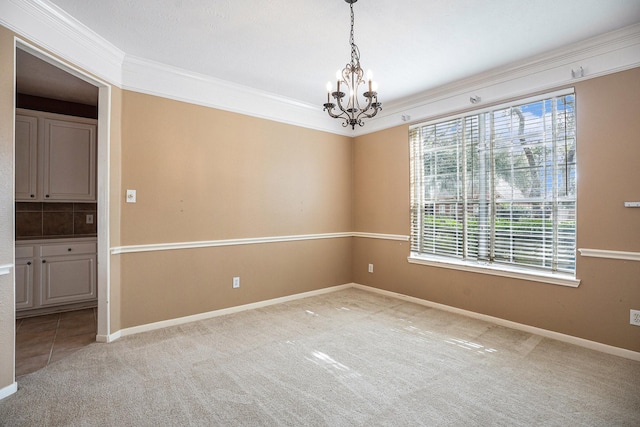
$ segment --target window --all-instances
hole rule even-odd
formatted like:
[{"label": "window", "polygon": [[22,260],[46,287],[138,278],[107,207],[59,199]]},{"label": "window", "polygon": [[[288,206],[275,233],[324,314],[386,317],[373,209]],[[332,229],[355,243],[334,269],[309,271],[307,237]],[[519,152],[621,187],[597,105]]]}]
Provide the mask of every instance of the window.
[{"label": "window", "polygon": [[411,256],[431,258],[442,257],[478,264],[488,264],[493,267],[514,268],[575,274],[576,198],[576,131],[575,94],[570,90],[417,125],[410,128],[411,177]]}]

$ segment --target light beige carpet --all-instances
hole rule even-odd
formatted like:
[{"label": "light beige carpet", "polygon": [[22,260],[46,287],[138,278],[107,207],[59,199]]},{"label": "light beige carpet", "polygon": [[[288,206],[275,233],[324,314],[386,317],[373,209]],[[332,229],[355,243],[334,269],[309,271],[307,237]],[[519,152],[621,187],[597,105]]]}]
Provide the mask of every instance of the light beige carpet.
[{"label": "light beige carpet", "polygon": [[0,425],[5,426],[300,426],[455,425],[552,426],[640,426],[640,363],[364,291],[351,289],[123,338],[111,344],[93,344],[63,360],[18,380],[18,392],[0,402]]}]

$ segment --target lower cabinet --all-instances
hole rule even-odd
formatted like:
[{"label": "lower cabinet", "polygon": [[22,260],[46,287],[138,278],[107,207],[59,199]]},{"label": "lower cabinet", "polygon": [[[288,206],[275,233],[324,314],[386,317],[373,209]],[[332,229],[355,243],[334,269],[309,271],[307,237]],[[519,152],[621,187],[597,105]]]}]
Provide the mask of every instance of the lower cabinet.
[{"label": "lower cabinet", "polygon": [[33,259],[26,258],[28,259],[16,259],[15,267],[16,295],[16,304],[15,306],[17,311],[28,309],[32,309],[34,305],[33,296],[34,270],[34,263]]},{"label": "lower cabinet", "polygon": [[97,273],[96,266],[97,262],[96,239],[67,239],[53,241],[21,243],[16,243],[16,311],[37,310],[85,302],[95,302],[97,297]]}]

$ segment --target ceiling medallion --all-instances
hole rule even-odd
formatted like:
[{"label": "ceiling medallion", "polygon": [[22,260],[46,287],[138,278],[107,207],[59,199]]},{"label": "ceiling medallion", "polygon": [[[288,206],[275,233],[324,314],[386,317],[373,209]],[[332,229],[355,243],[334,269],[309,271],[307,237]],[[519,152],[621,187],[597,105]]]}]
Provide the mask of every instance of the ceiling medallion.
[{"label": "ceiling medallion", "polygon": [[[370,70],[367,72],[366,83],[364,79],[364,74],[360,64],[360,52],[354,41],[354,17],[353,4],[358,0],[344,0],[350,5],[351,17],[350,45],[351,51],[351,59],[342,70],[336,72],[337,88],[332,92],[331,81],[327,85],[327,101],[324,105],[324,109],[331,117],[343,120],[343,127],[351,126],[354,130],[356,125],[364,126],[363,118],[373,118],[382,107],[382,103],[378,102],[376,84],[372,80],[372,74]],[[359,85],[364,85],[367,89],[360,98],[358,94]],[[330,102],[332,97],[335,102]]]}]

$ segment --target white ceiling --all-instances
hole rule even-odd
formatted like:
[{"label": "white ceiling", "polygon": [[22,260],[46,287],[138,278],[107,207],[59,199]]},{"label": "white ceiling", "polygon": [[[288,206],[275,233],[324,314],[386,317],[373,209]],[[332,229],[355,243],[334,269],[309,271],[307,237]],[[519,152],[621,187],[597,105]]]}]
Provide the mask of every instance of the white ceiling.
[{"label": "white ceiling", "polygon": [[[276,94],[319,106],[325,101],[325,84],[349,61],[349,5],[343,0],[64,0],[50,1],[127,54]],[[355,3],[355,40],[360,49],[362,66],[373,70],[375,79],[379,84],[379,98],[383,103],[394,101],[617,29],[640,22],[640,0],[402,0],[361,0]]]}]

